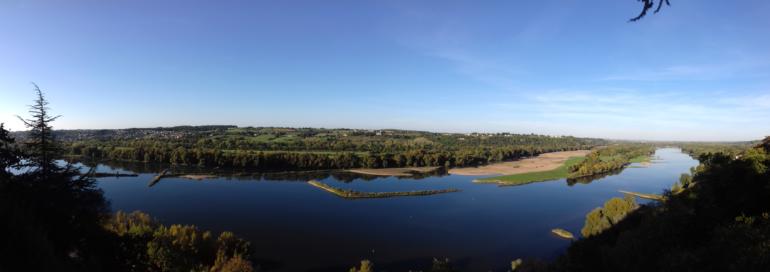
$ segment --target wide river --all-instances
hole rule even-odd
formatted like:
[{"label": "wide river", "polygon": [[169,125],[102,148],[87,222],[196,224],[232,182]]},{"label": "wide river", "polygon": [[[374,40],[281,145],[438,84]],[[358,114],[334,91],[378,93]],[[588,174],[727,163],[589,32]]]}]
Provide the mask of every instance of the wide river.
[{"label": "wide river", "polygon": [[[264,269],[271,271],[345,271],[363,259],[372,260],[378,269],[400,271],[429,268],[433,257],[450,258],[455,267],[465,271],[506,271],[514,259],[527,257],[551,259],[563,252],[570,242],[552,235],[550,229],[563,228],[579,236],[586,214],[612,197],[622,197],[618,189],[646,193],[660,193],[677,181],[679,175],[698,163],[677,149],[658,149],[652,164],[645,168],[634,164],[619,174],[584,183],[568,184],[565,179],[510,187],[471,183],[476,177],[448,175],[418,179],[385,177],[376,178],[314,173],[322,182],[337,187],[366,191],[402,191],[457,188],[460,192],[439,195],[377,199],[346,200],[309,185],[302,173],[289,177],[269,176],[225,177],[200,181],[167,177],[151,188],[146,185],[155,173],[142,173],[137,177],[99,178],[99,183],[113,210],[144,211],[166,224],[192,224],[215,232],[232,231],[251,242]],[[115,166],[99,165],[100,171],[131,171]]]}]

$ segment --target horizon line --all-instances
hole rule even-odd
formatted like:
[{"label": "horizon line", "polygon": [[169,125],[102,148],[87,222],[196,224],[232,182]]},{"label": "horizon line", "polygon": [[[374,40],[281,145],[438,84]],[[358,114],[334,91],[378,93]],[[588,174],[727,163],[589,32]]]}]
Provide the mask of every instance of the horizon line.
[{"label": "horizon line", "polygon": [[[555,137],[570,137],[588,139],[597,139],[613,141],[647,142],[668,143],[747,143],[761,141],[762,139],[727,141],[691,140],[661,140],[639,139],[604,138],[598,137],[588,137],[573,135],[544,134],[531,132],[527,133],[503,132],[479,132],[481,131],[465,132],[433,131],[425,130],[404,129],[394,128],[363,128],[341,127],[322,127],[302,126],[298,127],[282,126],[243,126],[228,124],[209,124],[207,125],[183,125],[163,126],[141,127],[113,128],[93,128],[79,129],[75,128],[59,129],[53,129],[53,131],[87,131],[110,130],[152,129],[160,129],[190,127],[223,127],[246,128],[274,128],[297,129],[313,129],[336,130],[353,130],[378,131],[392,130],[396,131],[417,132],[440,134],[454,134],[458,135],[481,134],[499,134],[522,135],[531,135]],[[10,131],[10,133],[29,132],[29,130],[22,130]]]}]

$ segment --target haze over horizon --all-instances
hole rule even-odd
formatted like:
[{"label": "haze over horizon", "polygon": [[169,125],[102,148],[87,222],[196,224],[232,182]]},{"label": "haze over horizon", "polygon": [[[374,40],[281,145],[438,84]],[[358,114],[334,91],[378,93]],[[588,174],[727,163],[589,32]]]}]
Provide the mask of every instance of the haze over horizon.
[{"label": "haze over horizon", "polygon": [[0,94],[0,120],[14,131],[25,129],[15,116],[25,116],[34,96],[30,82],[36,82],[46,94],[53,112],[64,116],[52,125],[57,129],[89,129],[221,124],[260,126],[382,129],[387,128],[442,132],[508,132],[618,139],[730,141],[758,140],[770,134],[770,17],[770,3],[763,1],[713,1],[678,0],[663,12],[635,23],[625,22],[640,11],[636,1],[604,1],[588,5],[578,1],[475,2],[465,1],[350,1],[344,4],[313,1],[273,2],[226,1],[214,4],[195,1],[142,1],[120,2],[88,1],[0,1]]}]

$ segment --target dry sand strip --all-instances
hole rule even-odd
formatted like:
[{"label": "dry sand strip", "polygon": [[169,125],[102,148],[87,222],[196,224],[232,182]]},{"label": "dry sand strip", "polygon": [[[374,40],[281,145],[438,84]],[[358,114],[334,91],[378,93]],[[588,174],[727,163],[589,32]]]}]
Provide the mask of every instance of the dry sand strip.
[{"label": "dry sand strip", "polygon": [[346,171],[354,173],[369,175],[380,176],[400,176],[404,177],[413,175],[412,172],[422,173],[426,173],[435,171],[441,167],[409,167],[407,168],[387,168],[373,169],[369,168],[363,169],[351,169]]},{"label": "dry sand strip", "polygon": [[478,167],[472,167],[454,168],[449,170],[449,174],[460,175],[474,176],[489,175],[509,175],[554,170],[563,164],[568,158],[584,156],[591,152],[588,150],[578,150],[576,151],[568,151],[544,153],[536,157],[513,161],[497,163]]},{"label": "dry sand strip", "polygon": [[196,180],[201,181],[199,180],[210,179],[214,179],[219,177],[215,175],[209,175],[199,174],[195,175],[193,174],[189,174],[187,175],[183,175],[179,176],[180,178]]}]

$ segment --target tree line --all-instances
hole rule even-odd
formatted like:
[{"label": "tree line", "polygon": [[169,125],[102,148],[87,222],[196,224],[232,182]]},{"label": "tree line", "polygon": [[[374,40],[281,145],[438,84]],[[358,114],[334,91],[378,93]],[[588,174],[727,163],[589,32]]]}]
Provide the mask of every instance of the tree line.
[{"label": "tree line", "polygon": [[[308,170],[364,168],[414,167],[427,166],[456,167],[475,166],[533,156],[546,152],[573,150],[589,148],[603,142],[593,139],[583,139],[568,137],[530,136],[501,136],[494,140],[480,140],[475,143],[465,143],[454,145],[456,141],[445,141],[441,144],[414,145],[414,141],[393,142],[383,145],[379,145],[380,140],[372,140],[369,144],[355,147],[350,150],[345,149],[316,150],[312,148],[297,151],[277,150],[286,147],[278,145],[267,149],[265,146],[233,145],[217,143],[216,136],[194,141],[187,139],[171,140],[167,139],[115,140],[92,140],[68,142],[65,146],[66,155],[100,161],[126,161],[212,167],[230,167],[263,170]],[[548,145],[537,145],[536,142],[548,142]],[[495,145],[500,141],[506,141],[505,145]]]},{"label": "tree line", "polygon": [[627,166],[635,159],[639,160],[650,156],[655,152],[655,147],[651,145],[641,144],[619,144],[597,149],[588,154],[581,163],[569,167],[569,177],[574,178],[587,177],[620,170]]}]

